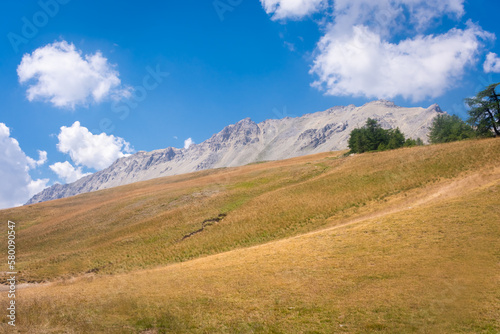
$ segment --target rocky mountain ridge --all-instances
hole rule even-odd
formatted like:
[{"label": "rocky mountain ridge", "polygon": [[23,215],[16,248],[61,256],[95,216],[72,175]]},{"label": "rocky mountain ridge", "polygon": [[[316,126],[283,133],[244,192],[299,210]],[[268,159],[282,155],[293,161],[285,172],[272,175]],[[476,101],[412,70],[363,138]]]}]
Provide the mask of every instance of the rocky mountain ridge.
[{"label": "rocky mountain ridge", "polygon": [[350,132],[355,128],[363,126],[367,118],[377,119],[384,128],[399,128],[407,137],[420,138],[426,142],[430,126],[434,117],[443,112],[436,103],[428,108],[405,108],[397,106],[391,101],[377,100],[358,107],[353,105],[334,107],[325,111],[308,114],[295,118],[269,119],[257,124],[248,118],[228,126],[200,144],[194,144],[185,150],[171,147],[150,152],[140,151],[130,156],[119,159],[105,169],[66,185],[56,184],[35,195],[27,204],[31,204],[70,196],[164,176],[173,175],[214,168],[238,166],[260,161],[284,159],[309,154],[346,149]]}]

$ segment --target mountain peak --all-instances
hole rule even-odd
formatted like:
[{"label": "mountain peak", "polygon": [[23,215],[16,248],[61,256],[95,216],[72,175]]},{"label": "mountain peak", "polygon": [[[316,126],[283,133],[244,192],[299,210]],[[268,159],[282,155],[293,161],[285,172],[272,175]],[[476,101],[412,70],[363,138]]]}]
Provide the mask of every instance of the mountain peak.
[{"label": "mountain peak", "polygon": [[237,122],[236,124],[241,123],[254,123],[251,119],[250,117],[247,117]]},{"label": "mountain peak", "polygon": [[256,123],[249,117],[247,117],[243,119],[234,124],[234,126],[238,127],[242,126],[251,125],[256,125]]},{"label": "mountain peak", "polygon": [[432,112],[443,113],[445,112],[440,108],[441,107],[437,104],[434,104],[432,105],[428,108],[426,109]]},{"label": "mountain peak", "polygon": [[367,103],[363,106],[376,105],[383,106],[388,108],[397,107],[393,101],[391,101],[383,99],[378,99],[380,100],[375,100]]}]

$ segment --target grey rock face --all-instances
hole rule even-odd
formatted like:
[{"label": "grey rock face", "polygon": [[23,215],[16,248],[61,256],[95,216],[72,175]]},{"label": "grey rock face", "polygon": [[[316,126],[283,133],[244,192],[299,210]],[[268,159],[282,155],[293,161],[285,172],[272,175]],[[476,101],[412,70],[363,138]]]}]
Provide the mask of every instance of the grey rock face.
[{"label": "grey rock face", "polygon": [[69,184],[63,185],[56,184],[34,196],[27,204],[67,197],[79,194],[169,175],[173,175],[213,168],[239,166],[254,162],[268,160],[277,160],[316,153],[346,149],[350,132],[354,129],[363,126],[368,118],[377,119],[384,128],[399,128],[407,137],[420,138],[426,143],[430,125],[435,116],[443,112],[436,103],[428,108],[405,108],[397,106],[391,101],[379,100],[357,107],[353,105],[332,108],[322,112],[318,112],[295,118],[269,119],[257,124],[248,118],[226,127],[221,131],[202,143],[192,145],[187,149],[168,148],[149,152],[140,151],[130,156],[119,159],[107,168]]}]

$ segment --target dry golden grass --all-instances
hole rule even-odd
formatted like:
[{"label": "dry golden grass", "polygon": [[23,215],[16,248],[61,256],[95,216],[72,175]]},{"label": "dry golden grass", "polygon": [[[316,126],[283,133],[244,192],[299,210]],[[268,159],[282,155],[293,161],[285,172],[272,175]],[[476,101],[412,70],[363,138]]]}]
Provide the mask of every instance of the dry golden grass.
[{"label": "dry golden grass", "polygon": [[[495,333],[500,331],[500,299],[499,276],[500,256],[499,167],[500,140],[485,140],[415,148],[342,158],[336,153],[165,178],[27,207],[0,211],[0,218],[21,221],[18,239],[23,276],[28,280],[50,279],[56,282],[19,290],[19,331],[37,333],[51,332],[86,333],[92,332],[257,333],[337,333],[348,332]],[[224,220],[181,242],[182,236],[198,228],[204,219],[215,217],[220,213],[228,213]],[[97,266],[98,274],[81,275]]]},{"label": "dry golden grass", "polygon": [[500,329],[499,297],[500,215],[497,209],[500,187],[497,179],[484,183],[474,191],[467,187],[452,185],[458,191],[435,201],[374,219],[357,220],[348,225],[333,227],[317,232],[146,271],[108,276],[82,278],[76,281],[20,290],[22,328],[34,332],[50,332],[58,328],[70,332],[137,332],[154,328],[156,332],[231,333],[364,333],[379,332],[402,333],[409,332],[432,333],[497,333]]},{"label": "dry golden grass", "polygon": [[[371,210],[392,196],[478,169],[497,165],[500,148],[497,140],[485,140],[415,148],[342,158],[340,153],[328,153],[275,162],[168,177],[30,206],[0,211],[0,220],[14,220],[20,225],[18,239],[20,256],[18,266],[24,281],[43,281],[95,272],[109,274],[154,267],[253,245],[307,232]],[[217,216],[222,213],[228,214],[224,220],[201,233],[180,242],[183,236],[200,228],[203,221]],[[0,242],[6,242],[6,235],[1,234]]]}]

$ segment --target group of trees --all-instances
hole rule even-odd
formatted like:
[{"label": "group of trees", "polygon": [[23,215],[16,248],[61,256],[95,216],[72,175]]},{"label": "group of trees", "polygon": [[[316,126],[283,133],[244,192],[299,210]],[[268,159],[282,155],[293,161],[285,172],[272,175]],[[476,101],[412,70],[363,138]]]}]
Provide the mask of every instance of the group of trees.
[{"label": "group of trees", "polygon": [[441,143],[480,137],[495,137],[500,136],[500,96],[495,90],[500,83],[496,83],[489,86],[474,97],[465,99],[465,103],[469,106],[467,123],[457,116],[445,114],[437,116],[434,120],[430,130],[429,139],[430,143]]},{"label": "group of trees", "polygon": [[[480,137],[495,137],[500,136],[500,96],[495,90],[500,83],[496,83],[489,86],[474,97],[465,99],[465,103],[469,106],[467,123],[455,115],[442,114],[434,118],[433,123],[430,129],[429,138],[430,143],[435,144]],[[383,129],[376,120],[368,119],[363,128],[355,129],[351,132],[348,143],[351,153],[361,153],[369,151],[379,151],[419,145],[423,145],[422,140],[406,139],[399,129]]]},{"label": "group of trees", "polygon": [[467,139],[476,137],[476,133],[472,127],[457,116],[455,115],[442,114],[435,117],[431,126],[429,136],[429,142],[435,144],[455,141]]},{"label": "group of trees", "polygon": [[394,129],[383,129],[377,121],[372,119],[368,118],[364,127],[362,128],[355,129],[351,132],[348,144],[351,153],[361,153],[371,151],[380,151],[419,145],[423,145],[423,143],[420,139],[414,140],[410,138],[406,139],[403,133],[398,128]]}]

